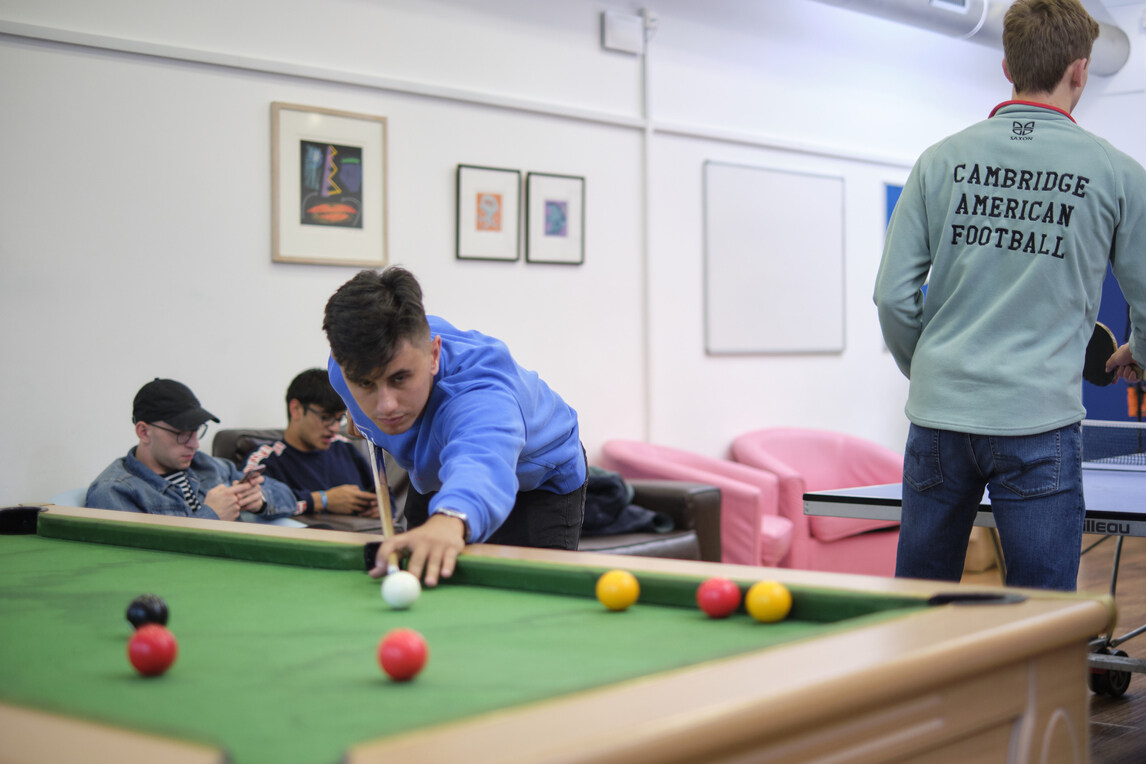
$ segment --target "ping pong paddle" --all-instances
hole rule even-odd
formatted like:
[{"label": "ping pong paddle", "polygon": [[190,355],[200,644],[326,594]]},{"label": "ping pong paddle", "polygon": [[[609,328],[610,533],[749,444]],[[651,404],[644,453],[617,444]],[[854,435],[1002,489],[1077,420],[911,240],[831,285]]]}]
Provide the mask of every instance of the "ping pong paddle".
[{"label": "ping pong paddle", "polygon": [[1117,376],[1117,370],[1106,371],[1106,363],[1116,350],[1118,346],[1115,337],[1109,328],[1100,322],[1096,323],[1086,350],[1084,363],[1083,376],[1086,381],[1097,386],[1106,386],[1112,383]]}]

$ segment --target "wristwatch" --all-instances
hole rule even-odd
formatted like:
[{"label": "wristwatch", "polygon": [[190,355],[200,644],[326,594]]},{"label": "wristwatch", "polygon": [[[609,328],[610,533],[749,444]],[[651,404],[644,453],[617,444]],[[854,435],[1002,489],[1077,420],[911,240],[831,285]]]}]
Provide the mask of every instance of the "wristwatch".
[{"label": "wristwatch", "polygon": [[467,515],[461,511],[445,508],[435,509],[434,514],[440,514],[458,519],[463,522],[464,530],[464,541],[470,544],[470,528]]}]

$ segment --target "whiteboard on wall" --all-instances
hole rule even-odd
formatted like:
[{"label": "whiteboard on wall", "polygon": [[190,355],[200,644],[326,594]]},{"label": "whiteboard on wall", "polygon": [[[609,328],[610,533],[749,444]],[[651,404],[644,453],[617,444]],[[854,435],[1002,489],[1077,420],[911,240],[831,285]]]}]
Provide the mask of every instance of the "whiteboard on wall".
[{"label": "whiteboard on wall", "polygon": [[711,354],[842,353],[845,344],[844,283],[844,178],[710,162],[704,164],[705,276],[705,350]]}]

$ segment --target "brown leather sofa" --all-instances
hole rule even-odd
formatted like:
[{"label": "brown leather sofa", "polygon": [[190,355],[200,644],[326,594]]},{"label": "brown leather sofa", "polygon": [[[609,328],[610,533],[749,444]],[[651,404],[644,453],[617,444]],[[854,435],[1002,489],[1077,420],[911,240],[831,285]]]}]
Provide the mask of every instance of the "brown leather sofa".
[{"label": "brown leather sofa", "polygon": [[669,515],[674,520],[674,530],[666,533],[636,533],[600,536],[581,536],[579,550],[609,553],[717,562],[721,562],[721,530],[720,521],[721,497],[719,488],[707,484],[661,480],[629,480],[634,491],[633,504]]},{"label": "brown leather sofa", "polygon": [[[630,484],[634,490],[633,504],[669,515],[674,521],[674,530],[664,533],[634,533],[604,536],[582,537],[579,549],[585,551],[719,562],[721,558],[720,490],[712,485],[662,480],[631,480]],[[284,431],[280,428],[232,428],[216,431],[211,450],[214,456],[229,459],[241,467],[250,453],[260,446],[281,439]],[[380,522],[376,519],[319,513],[314,515],[299,515],[296,519],[312,527],[371,533],[381,533]],[[400,511],[408,484],[405,471],[386,456],[386,474],[393,494],[396,511]],[[368,447],[365,441],[354,438],[354,442],[366,453]]]}]

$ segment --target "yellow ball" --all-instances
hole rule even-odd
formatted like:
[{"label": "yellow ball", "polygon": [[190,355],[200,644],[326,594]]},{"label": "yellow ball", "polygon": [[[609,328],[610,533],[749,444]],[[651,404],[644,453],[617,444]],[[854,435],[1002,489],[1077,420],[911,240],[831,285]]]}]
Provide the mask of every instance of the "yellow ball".
[{"label": "yellow ball", "polygon": [[599,601],[607,608],[614,611],[621,611],[625,610],[637,601],[640,591],[639,584],[634,575],[624,570],[611,570],[600,576],[596,585],[596,595]]},{"label": "yellow ball", "polygon": [[792,603],[791,592],[783,585],[774,581],[759,581],[750,587],[745,598],[745,607],[749,614],[759,622],[768,623],[780,621],[787,617],[791,609]]}]

